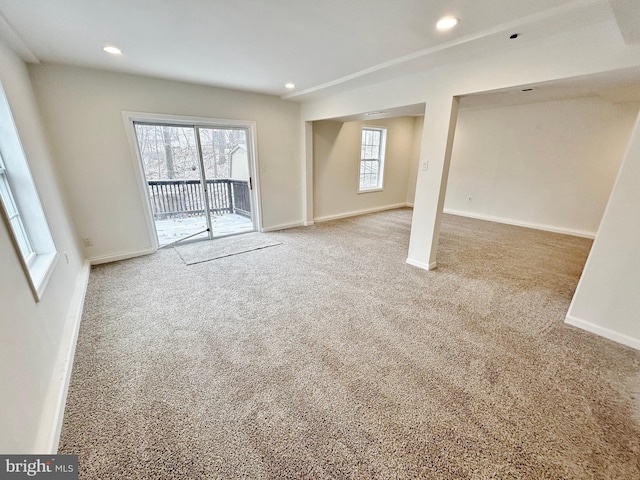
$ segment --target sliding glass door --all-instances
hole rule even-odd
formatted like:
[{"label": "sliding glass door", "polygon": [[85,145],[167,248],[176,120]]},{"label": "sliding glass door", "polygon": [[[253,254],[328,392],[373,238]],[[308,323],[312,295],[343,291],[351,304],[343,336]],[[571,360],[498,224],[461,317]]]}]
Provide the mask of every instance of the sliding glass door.
[{"label": "sliding glass door", "polygon": [[184,240],[212,239],[218,237],[253,231],[254,227],[250,191],[252,187],[248,150],[249,132],[244,128],[220,127],[134,122],[136,137],[159,246],[168,246]]},{"label": "sliding glass door", "polygon": [[198,134],[202,150],[202,162],[209,193],[210,213],[213,237],[217,237],[253,231],[251,200],[250,190],[253,186],[250,174],[248,153],[247,149],[248,141],[248,132],[244,129],[201,127],[197,127]]}]

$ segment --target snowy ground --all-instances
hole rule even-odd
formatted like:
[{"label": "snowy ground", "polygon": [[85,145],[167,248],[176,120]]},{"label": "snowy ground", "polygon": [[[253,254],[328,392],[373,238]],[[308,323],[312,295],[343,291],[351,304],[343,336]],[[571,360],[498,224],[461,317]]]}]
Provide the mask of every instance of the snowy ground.
[{"label": "snowy ground", "polygon": [[[163,246],[207,229],[205,215],[197,217],[178,218],[163,220],[156,220],[155,224],[158,235],[159,245]],[[214,237],[218,237],[253,231],[254,227],[250,219],[236,214],[226,214],[226,215],[212,217],[213,229],[213,233]],[[195,239],[207,239],[207,232],[192,238]]]}]

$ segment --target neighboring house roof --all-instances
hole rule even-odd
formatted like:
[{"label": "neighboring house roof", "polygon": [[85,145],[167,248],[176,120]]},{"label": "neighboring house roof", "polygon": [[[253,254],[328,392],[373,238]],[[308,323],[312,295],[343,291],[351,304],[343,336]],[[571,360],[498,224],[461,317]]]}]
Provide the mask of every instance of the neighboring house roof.
[{"label": "neighboring house roof", "polygon": [[246,145],[239,144],[230,151],[229,154],[231,157],[236,151],[240,150],[243,150],[246,154],[247,150]]}]

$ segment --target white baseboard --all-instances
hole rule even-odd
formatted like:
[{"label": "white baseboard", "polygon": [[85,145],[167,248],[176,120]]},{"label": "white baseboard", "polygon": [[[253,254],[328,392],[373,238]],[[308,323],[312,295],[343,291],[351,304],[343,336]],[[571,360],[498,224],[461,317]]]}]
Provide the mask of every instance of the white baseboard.
[{"label": "white baseboard", "polygon": [[467,212],[463,211],[445,208],[442,212],[449,214],[482,220],[511,225],[529,228],[574,236],[591,239],[595,239],[595,232],[590,232],[578,230],[560,228],[548,225],[542,224],[524,222],[511,219]]},{"label": "white baseboard", "polygon": [[52,377],[40,422],[38,437],[33,454],[57,454],[67,396],[72,370],[76,346],[81,320],[90,271],[90,261],[85,261],[78,276],[67,318],[67,323],[65,327]]},{"label": "white baseboard", "polygon": [[299,227],[305,225],[304,223],[300,222],[291,222],[293,223],[282,224],[269,227],[263,227],[260,232],[266,233],[281,230]]},{"label": "white baseboard", "polygon": [[156,252],[153,248],[149,248],[143,250],[118,254],[93,257],[91,257],[88,259],[91,265],[95,265],[123,260],[151,254]]},{"label": "white baseboard", "polygon": [[355,211],[315,218],[314,220],[301,222],[295,222],[267,227],[262,228],[261,231],[265,233],[304,226],[311,226],[316,223],[362,215],[371,213],[407,207],[412,207],[412,204],[404,203],[399,203],[391,205]]},{"label": "white baseboard", "polygon": [[437,268],[437,262],[427,263],[410,258],[407,258],[406,261],[407,264],[429,271]]},{"label": "white baseboard", "polygon": [[606,328],[578,318],[568,315],[565,317],[565,323],[616,342],[640,351],[640,339],[634,338],[629,336]]},{"label": "white baseboard", "polygon": [[343,213],[339,214],[320,217],[314,219],[315,222],[323,222],[340,219],[363,215],[366,214],[407,207],[409,205],[406,203],[399,203],[396,204],[379,207],[348,212]]}]

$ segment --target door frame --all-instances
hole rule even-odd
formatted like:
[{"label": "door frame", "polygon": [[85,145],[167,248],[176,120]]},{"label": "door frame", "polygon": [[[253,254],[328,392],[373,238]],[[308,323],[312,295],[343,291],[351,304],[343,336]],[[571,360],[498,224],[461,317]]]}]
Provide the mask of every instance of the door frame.
[{"label": "door frame", "polygon": [[252,220],[254,231],[262,231],[262,216],[260,188],[259,167],[257,152],[257,125],[255,121],[236,120],[166,114],[159,114],[140,112],[123,111],[122,114],[131,153],[131,158],[134,165],[134,173],[141,200],[141,204],[147,227],[152,250],[157,251],[159,247],[157,233],[151,205],[147,189],[146,179],[143,169],[143,165],[139,150],[135,131],[134,122],[156,123],[177,126],[185,126],[211,128],[239,128],[246,129],[248,134],[247,145],[247,154],[249,166],[249,171],[253,187],[250,191],[252,206]]}]

